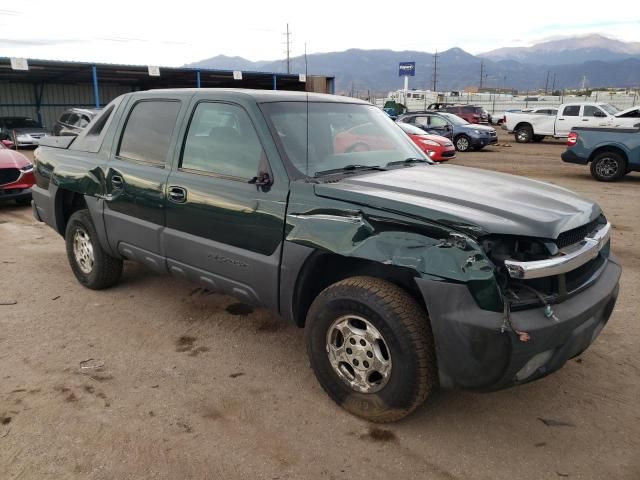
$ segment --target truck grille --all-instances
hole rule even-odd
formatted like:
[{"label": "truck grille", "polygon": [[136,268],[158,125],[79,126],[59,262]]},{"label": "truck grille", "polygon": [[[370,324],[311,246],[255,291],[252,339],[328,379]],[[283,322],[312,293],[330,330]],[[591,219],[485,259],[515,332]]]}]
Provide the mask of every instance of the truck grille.
[{"label": "truck grille", "polygon": [[0,169],[0,185],[3,185],[11,183],[15,181],[19,178],[20,174],[20,170],[16,168],[8,168],[4,169]]},{"label": "truck grille", "polygon": [[562,232],[555,241],[556,244],[559,249],[572,245],[581,241],[598,226],[597,225],[604,222],[604,217],[600,216],[587,224],[565,232]]}]

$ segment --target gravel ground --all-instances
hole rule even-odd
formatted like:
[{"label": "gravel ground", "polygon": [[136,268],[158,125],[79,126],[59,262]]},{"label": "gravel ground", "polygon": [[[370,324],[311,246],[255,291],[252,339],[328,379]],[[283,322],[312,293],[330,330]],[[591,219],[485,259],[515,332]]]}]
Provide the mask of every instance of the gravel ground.
[{"label": "gravel ground", "polygon": [[495,393],[439,392],[414,414],[399,423],[378,427],[348,415],[324,395],[307,364],[302,331],[284,323],[268,311],[248,309],[229,297],[209,293],[192,284],[155,274],[128,262],[120,285],[102,292],[86,290],[76,282],[67,263],[62,237],[32,219],[30,209],[5,204],[0,210],[0,479],[187,479],[307,479],[412,478],[445,479],[640,479],[640,328],[638,306],[640,283],[640,175],[634,173],[615,185],[592,181],[587,168],[561,163],[562,142],[501,146],[459,155],[453,163],[523,175],[567,187],[599,202],[614,226],[613,249],[624,265],[619,302],[607,327],[591,348],[558,372],[537,382]]}]

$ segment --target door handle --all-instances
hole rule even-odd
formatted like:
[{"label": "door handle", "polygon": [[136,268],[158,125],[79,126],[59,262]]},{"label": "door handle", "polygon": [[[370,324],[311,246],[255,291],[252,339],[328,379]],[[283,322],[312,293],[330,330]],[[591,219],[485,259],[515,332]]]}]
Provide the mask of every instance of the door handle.
[{"label": "door handle", "polygon": [[589,119],[582,119],[583,122],[589,121]]},{"label": "door handle", "polygon": [[176,186],[170,186],[168,192],[168,199],[175,203],[185,203],[187,199],[187,192],[184,188]]},{"label": "door handle", "polygon": [[556,120],[560,121],[564,121],[565,119],[563,118],[559,118]]},{"label": "door handle", "polygon": [[114,189],[122,189],[124,186],[124,182],[123,178],[119,175],[112,175],[111,180],[112,185]]}]

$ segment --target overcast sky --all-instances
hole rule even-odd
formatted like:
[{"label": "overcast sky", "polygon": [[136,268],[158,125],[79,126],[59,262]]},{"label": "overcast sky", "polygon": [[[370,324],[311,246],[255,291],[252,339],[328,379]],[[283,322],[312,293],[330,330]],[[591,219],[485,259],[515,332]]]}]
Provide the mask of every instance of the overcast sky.
[{"label": "overcast sky", "polygon": [[315,2],[319,10],[311,12],[312,1],[205,1],[182,0],[165,4],[118,0],[69,2],[25,0],[13,1],[3,0],[0,4],[0,57],[4,56],[167,66],[177,66],[221,54],[244,57],[253,60],[275,60],[285,57],[285,28],[288,21],[291,31],[292,56],[303,54],[305,41],[308,53],[340,51],[350,48],[434,51],[457,47],[476,54],[504,46],[528,46],[542,39],[578,34],[599,33],[626,41],[640,41],[640,10],[635,2],[611,0],[598,9],[590,5],[541,0],[517,4],[506,2],[457,1],[449,3],[411,2],[333,1]]}]

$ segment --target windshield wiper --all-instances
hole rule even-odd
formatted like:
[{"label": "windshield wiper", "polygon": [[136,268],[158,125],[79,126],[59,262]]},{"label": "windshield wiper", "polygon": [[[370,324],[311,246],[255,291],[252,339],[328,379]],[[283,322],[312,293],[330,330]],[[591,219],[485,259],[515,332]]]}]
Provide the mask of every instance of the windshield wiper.
[{"label": "windshield wiper", "polygon": [[339,173],[345,173],[357,171],[362,170],[372,170],[385,171],[386,168],[375,165],[366,165],[354,164],[350,164],[343,167],[338,168],[319,171],[314,174],[314,177]]},{"label": "windshield wiper", "polygon": [[424,163],[431,164],[433,163],[429,160],[422,158],[414,157],[410,157],[403,160],[390,162],[386,165],[387,167],[395,165],[411,165],[417,163]]}]

